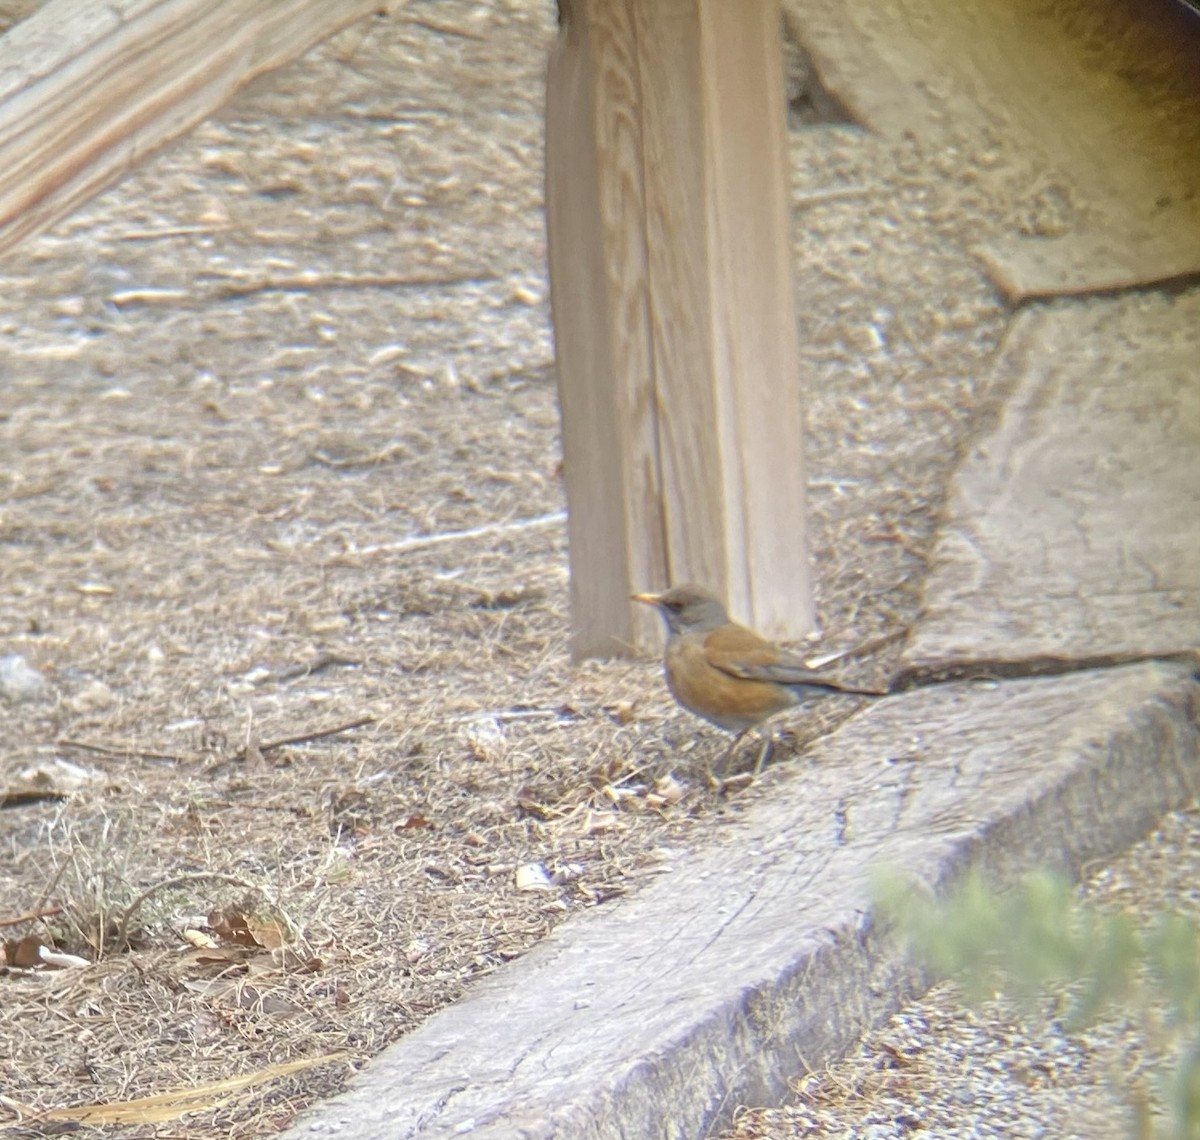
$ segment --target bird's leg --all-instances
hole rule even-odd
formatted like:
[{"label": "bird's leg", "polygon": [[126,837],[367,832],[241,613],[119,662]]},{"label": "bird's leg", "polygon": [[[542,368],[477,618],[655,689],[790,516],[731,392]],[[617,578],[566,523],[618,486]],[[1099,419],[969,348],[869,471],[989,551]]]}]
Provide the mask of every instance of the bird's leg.
[{"label": "bird's leg", "polygon": [[729,771],[730,761],[742,739],[748,730],[737,734],[714,761],[707,766],[707,775],[709,787],[720,797],[724,795],[728,789],[730,780]]},{"label": "bird's leg", "polygon": [[[757,726],[751,726],[738,733],[722,753],[715,767],[716,773],[710,772],[710,777],[715,776],[714,783],[723,791],[733,779],[748,784],[757,781],[774,752],[774,738],[770,734],[760,737]],[[740,752],[748,738],[760,740],[754,765],[750,771],[736,772],[730,777],[729,770],[731,759]]]},{"label": "bird's leg", "polygon": [[773,755],[775,743],[774,734],[769,734],[763,739],[759,748],[755,765],[752,774],[754,783],[760,778],[763,770]]},{"label": "bird's leg", "polygon": [[717,762],[717,766],[723,777],[727,773],[730,761],[737,751],[744,738],[750,733],[754,731],[753,726],[736,734],[721,754]]}]

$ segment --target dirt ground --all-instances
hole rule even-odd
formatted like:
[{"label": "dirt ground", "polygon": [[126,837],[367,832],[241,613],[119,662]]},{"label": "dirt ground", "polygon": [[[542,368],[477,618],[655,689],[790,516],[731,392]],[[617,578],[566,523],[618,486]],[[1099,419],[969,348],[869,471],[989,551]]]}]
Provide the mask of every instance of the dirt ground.
[{"label": "dirt ground", "polygon": [[[126,1137],[271,1135],[311,1101],[336,1091],[357,1065],[574,913],[625,893],[777,780],[803,779],[804,756],[787,758],[741,796],[718,798],[703,777],[727,741],[672,706],[655,662],[570,663],[567,658],[566,549],[542,214],[542,78],[554,7],[544,0],[419,0],[360,23],[242,95],[222,114],[0,268],[0,655],[21,655],[47,682],[34,698],[2,705],[0,931],[13,942],[27,935],[96,964],[87,970],[8,970],[0,979],[0,1103],[14,1135],[42,1135],[56,1120]],[[984,386],[1007,317],[966,248],[1040,209],[1036,183],[1000,205],[978,177],[974,142],[934,153],[816,117],[797,96],[792,132],[798,314],[808,385],[808,453],[821,652],[909,626],[949,473],[994,396]],[[80,1118],[67,1110],[185,1089],[196,1094],[184,1125],[176,1103]],[[787,721],[803,739],[823,723],[802,711]]]}]

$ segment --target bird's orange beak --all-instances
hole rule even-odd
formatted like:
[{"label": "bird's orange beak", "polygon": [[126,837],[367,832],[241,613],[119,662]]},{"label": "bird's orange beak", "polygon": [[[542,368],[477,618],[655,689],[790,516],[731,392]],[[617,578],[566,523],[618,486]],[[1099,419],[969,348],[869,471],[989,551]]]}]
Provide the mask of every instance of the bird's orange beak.
[{"label": "bird's orange beak", "polygon": [[658,605],[661,599],[660,595],[645,593],[635,593],[630,595],[631,599],[641,603],[652,605]]}]

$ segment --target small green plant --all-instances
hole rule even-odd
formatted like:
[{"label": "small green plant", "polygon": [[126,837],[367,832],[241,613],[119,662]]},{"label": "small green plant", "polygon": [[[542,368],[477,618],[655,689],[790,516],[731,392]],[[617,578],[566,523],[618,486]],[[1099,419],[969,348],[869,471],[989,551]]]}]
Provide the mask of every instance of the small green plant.
[{"label": "small green plant", "polygon": [[1059,875],[1043,871],[1028,875],[1015,890],[997,894],[974,872],[944,900],[937,900],[890,877],[878,878],[875,894],[882,912],[906,939],[915,958],[936,974],[959,982],[968,1000],[976,1004],[1002,992],[1029,1011],[1050,994],[1058,999],[1062,1023],[1070,1032],[1082,1029],[1119,1007],[1133,1013],[1145,1027],[1154,1024],[1149,1011],[1159,1008],[1167,1053],[1179,1058],[1175,1073],[1164,1076],[1157,1091],[1166,1116],[1156,1131],[1147,1112],[1137,1112],[1136,1135],[1174,1140],[1200,1140],[1200,929],[1191,917],[1164,912],[1141,926],[1126,912],[1106,912],[1079,903],[1074,886]]}]

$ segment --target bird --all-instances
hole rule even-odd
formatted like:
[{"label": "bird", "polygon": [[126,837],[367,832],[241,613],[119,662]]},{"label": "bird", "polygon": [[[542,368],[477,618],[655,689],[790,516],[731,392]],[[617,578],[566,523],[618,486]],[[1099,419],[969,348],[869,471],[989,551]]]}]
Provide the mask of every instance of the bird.
[{"label": "bird", "polygon": [[690,583],[677,585],[660,594],[634,593],[631,600],[657,607],[669,630],[664,662],[667,685],[677,702],[696,716],[739,736],[786,708],[830,693],[880,698],[886,692],[853,687],[814,672],[798,657],[750,629],[731,620],[722,602],[705,588]]}]

